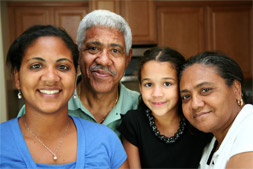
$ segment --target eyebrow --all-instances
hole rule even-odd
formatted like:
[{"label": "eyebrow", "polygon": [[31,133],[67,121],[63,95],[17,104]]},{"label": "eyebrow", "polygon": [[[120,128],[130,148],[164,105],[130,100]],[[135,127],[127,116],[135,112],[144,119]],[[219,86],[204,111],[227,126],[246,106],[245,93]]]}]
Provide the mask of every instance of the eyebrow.
[{"label": "eyebrow", "polygon": [[[200,88],[201,86],[206,85],[211,85],[215,83],[209,82],[203,82],[201,83],[200,83],[195,86],[194,85],[194,89]],[[180,90],[180,93],[190,92],[189,91],[188,89],[183,89],[185,90]]]},{"label": "eyebrow", "polygon": [[[176,81],[174,78],[166,77],[161,79],[166,80],[171,80]],[[150,78],[145,78],[141,80],[141,82],[151,80]]]},{"label": "eyebrow", "polygon": [[32,60],[39,60],[45,62],[45,60],[43,58],[39,57],[34,57],[29,59],[25,62],[28,62]]},{"label": "eyebrow", "polygon": [[55,62],[67,61],[71,63],[73,63],[70,59],[66,58],[61,58],[59,59]]},{"label": "eyebrow", "polygon": [[[35,58],[31,58],[26,61],[28,62],[32,60],[38,60],[44,62],[46,62],[46,60],[41,57],[33,57]],[[73,63],[70,59],[66,58],[61,58],[57,60],[56,61],[56,62],[67,61],[71,63]]]},{"label": "eyebrow", "polygon": [[93,44],[94,45],[102,45],[102,43],[97,41],[90,41],[92,42],[87,42],[85,45],[85,46]]},{"label": "eyebrow", "polygon": [[124,47],[122,45],[114,43],[110,44],[110,46],[114,47],[118,47],[122,49],[123,51]]},{"label": "eyebrow", "polygon": [[[94,45],[102,46],[103,44],[101,42],[97,41],[90,41],[92,42],[87,42],[85,46],[93,44]],[[113,43],[109,44],[109,46],[114,47],[118,47],[122,49],[123,51],[124,47],[121,45],[116,43]]]}]

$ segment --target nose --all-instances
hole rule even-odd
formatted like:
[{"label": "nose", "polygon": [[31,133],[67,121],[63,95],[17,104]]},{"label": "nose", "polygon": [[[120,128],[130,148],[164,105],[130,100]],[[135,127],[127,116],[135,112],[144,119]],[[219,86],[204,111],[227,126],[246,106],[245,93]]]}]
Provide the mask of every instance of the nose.
[{"label": "nose", "polygon": [[112,64],[112,60],[110,55],[110,51],[109,53],[108,49],[103,49],[100,53],[96,60],[97,64],[99,64],[105,66],[110,66]]},{"label": "nose", "polygon": [[49,66],[51,67],[47,67],[43,73],[41,79],[42,81],[46,83],[46,85],[53,85],[60,80],[60,77],[58,73],[57,69],[52,66],[53,67]]},{"label": "nose", "polygon": [[154,86],[152,93],[152,96],[155,97],[159,97],[163,96],[163,91],[161,87],[159,86]]},{"label": "nose", "polygon": [[192,109],[197,111],[201,109],[204,105],[204,103],[203,99],[199,96],[192,96],[192,102],[191,103]]}]

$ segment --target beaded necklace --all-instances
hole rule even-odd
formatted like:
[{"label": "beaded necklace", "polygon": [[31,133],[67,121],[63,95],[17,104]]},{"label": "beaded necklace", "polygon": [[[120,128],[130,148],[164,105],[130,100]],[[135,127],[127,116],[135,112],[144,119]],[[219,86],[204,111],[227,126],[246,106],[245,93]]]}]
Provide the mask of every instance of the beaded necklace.
[{"label": "beaded necklace", "polygon": [[161,135],[160,132],[155,124],[154,118],[152,114],[150,109],[148,109],[147,108],[146,113],[147,118],[148,116],[149,124],[156,137],[160,140],[166,143],[167,144],[175,143],[180,137],[184,132],[186,124],[185,119],[183,118],[181,118],[180,123],[179,129],[177,131],[174,136],[170,137],[164,136],[166,135]]}]

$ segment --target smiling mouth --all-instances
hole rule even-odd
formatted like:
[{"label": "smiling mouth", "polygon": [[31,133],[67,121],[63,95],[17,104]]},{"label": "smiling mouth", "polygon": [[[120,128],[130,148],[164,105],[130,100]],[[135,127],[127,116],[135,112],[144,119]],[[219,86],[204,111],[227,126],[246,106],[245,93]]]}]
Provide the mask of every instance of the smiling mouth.
[{"label": "smiling mouth", "polygon": [[39,90],[41,93],[46,94],[55,94],[60,92],[60,90]]},{"label": "smiling mouth", "polygon": [[165,104],[165,102],[153,102],[151,103],[155,106],[160,106]]},{"label": "smiling mouth", "polygon": [[192,117],[197,118],[198,118],[207,114],[209,114],[209,112],[203,112],[196,114]]}]

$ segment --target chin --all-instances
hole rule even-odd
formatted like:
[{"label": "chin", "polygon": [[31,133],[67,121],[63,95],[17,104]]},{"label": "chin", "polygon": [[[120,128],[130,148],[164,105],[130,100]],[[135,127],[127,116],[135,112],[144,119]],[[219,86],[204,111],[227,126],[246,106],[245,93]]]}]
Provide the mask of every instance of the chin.
[{"label": "chin", "polygon": [[[115,84],[111,83],[93,83],[95,84],[91,85],[91,87],[95,92],[100,93],[106,93],[112,91],[113,88],[115,87]],[[117,86],[118,86],[118,84],[116,85]]]}]

